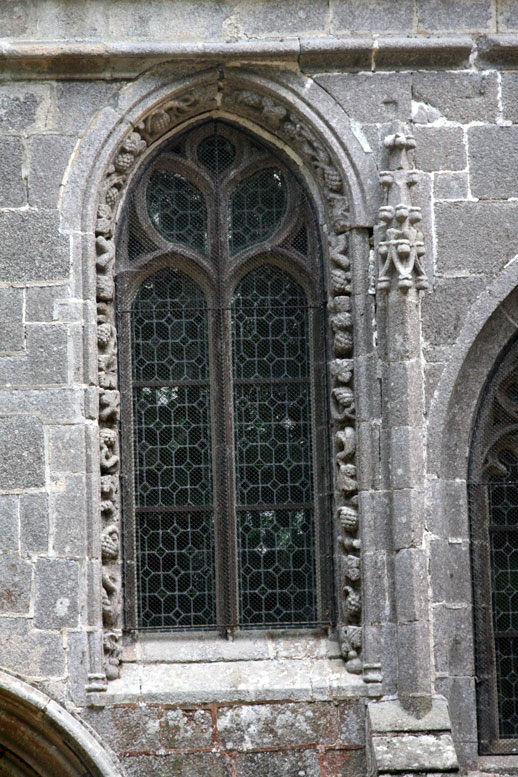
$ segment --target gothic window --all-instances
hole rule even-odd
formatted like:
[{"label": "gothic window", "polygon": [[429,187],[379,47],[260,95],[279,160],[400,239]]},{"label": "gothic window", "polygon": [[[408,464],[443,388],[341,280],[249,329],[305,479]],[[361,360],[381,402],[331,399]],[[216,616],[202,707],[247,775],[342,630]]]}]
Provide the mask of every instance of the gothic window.
[{"label": "gothic window", "polygon": [[471,526],[474,605],[479,746],[481,754],[518,752],[518,365],[518,343],[516,339],[498,361],[486,385],[477,417],[471,450],[468,485]]},{"label": "gothic window", "polygon": [[324,287],[319,236],[311,204],[303,187],[284,161],[259,141],[225,122],[212,120],[166,143],[141,171],[126,208],[118,245],[117,294],[122,410],[123,503],[125,530],[126,624],[130,627],[171,630],[296,627],[312,627],[331,622],[331,560],[329,529],[330,503],[328,436],[325,395],[326,353]]}]

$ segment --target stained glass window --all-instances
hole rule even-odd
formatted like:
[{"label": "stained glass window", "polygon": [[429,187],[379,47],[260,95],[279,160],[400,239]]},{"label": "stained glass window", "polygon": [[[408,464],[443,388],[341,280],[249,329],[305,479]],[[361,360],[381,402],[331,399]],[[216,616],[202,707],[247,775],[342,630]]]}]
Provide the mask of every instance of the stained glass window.
[{"label": "stained glass window", "polygon": [[322,366],[326,343],[322,325],[321,262],[311,206],[303,188],[285,165],[266,147],[219,120],[184,134],[151,161],[128,206],[126,256],[117,275],[122,347],[121,364],[131,390],[122,393],[132,431],[125,434],[127,457],[124,503],[134,532],[134,544],[128,543],[128,575],[134,570],[136,605],[130,626],[165,629],[235,629],[313,626],[329,622],[330,563],[321,562],[329,512],[320,480],[324,467],[315,465],[315,427],[326,425],[324,404],[315,405],[315,397],[324,385],[325,375],[312,364],[315,348]]}]

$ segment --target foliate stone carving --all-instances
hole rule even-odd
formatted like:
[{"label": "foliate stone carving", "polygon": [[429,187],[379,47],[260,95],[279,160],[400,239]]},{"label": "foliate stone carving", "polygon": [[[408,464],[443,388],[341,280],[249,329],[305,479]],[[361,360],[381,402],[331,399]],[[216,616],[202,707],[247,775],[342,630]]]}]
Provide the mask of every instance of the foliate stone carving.
[{"label": "foliate stone carving", "polygon": [[118,439],[119,397],[117,378],[117,343],[114,308],[114,233],[117,208],[143,153],[180,123],[191,117],[224,105],[235,113],[255,120],[296,148],[312,169],[321,187],[328,210],[330,271],[330,306],[333,337],[332,386],[331,404],[335,429],[338,500],[339,547],[344,561],[343,608],[344,624],[338,632],[349,671],[361,672],[360,581],[356,469],[354,464],[355,442],[352,354],[352,321],[350,304],[351,270],[347,250],[347,231],[349,224],[349,210],[346,184],[326,146],[295,110],[278,99],[254,90],[240,90],[223,79],[185,92],[156,105],[126,136],[112,158],[100,190],[95,233],[98,355],[101,492],[100,507],[102,523],[101,545],[103,566],[102,591],[105,673],[109,680],[119,676],[121,632],[120,550],[119,443]]},{"label": "foliate stone carving", "polygon": [[379,271],[377,286],[378,290],[389,290],[394,277],[397,281],[397,286],[404,292],[413,287],[419,290],[429,288],[423,263],[425,251],[423,234],[420,228],[422,216],[421,209],[413,201],[413,190],[419,179],[418,173],[413,167],[413,151],[415,147],[415,140],[412,135],[400,130],[385,137],[384,144],[388,150],[390,169],[380,173],[380,182],[385,192],[385,203],[379,208],[378,222],[375,232]]},{"label": "foliate stone carving", "polygon": [[361,596],[360,541],[358,536],[359,522],[357,503],[357,483],[355,459],[356,447],[355,408],[353,385],[353,324],[351,312],[351,278],[350,261],[347,254],[347,233],[333,232],[330,238],[329,252],[331,265],[330,270],[330,297],[328,306],[333,337],[333,359],[330,365],[331,386],[331,407],[335,430],[335,455],[336,469],[338,541],[341,558],[342,591],[343,595],[341,621],[338,632],[341,649],[348,671],[361,674],[362,666],[360,656],[362,639],[361,622]]}]

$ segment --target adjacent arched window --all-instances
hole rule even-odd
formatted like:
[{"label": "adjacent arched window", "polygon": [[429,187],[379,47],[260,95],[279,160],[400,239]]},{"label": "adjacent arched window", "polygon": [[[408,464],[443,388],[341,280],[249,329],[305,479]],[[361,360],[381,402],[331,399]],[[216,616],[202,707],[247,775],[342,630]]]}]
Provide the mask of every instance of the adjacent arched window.
[{"label": "adjacent arched window", "polygon": [[477,416],[470,455],[469,476],[469,496],[471,527],[477,690],[479,745],[481,753],[518,753],[518,341],[514,340],[498,361],[486,384]]},{"label": "adjacent arched window", "polygon": [[171,140],[142,170],[126,208],[118,245],[117,292],[122,410],[123,507],[125,531],[126,617],[128,627],[163,629],[215,629],[317,626],[331,621],[330,507],[328,422],[326,415],[326,351],[324,285],[318,230],[308,195],[286,163],[258,140],[225,122],[212,120]]}]

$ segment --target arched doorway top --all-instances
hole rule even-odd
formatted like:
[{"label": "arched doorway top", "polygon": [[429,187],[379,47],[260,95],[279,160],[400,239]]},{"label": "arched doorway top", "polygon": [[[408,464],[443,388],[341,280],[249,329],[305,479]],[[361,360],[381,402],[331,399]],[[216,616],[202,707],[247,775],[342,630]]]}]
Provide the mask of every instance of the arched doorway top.
[{"label": "arched doorway top", "polygon": [[113,756],[106,751],[95,737],[74,717],[60,705],[45,694],[18,678],[0,671],[0,745],[7,770],[6,774],[26,775],[30,777],[121,777],[122,773]]}]

